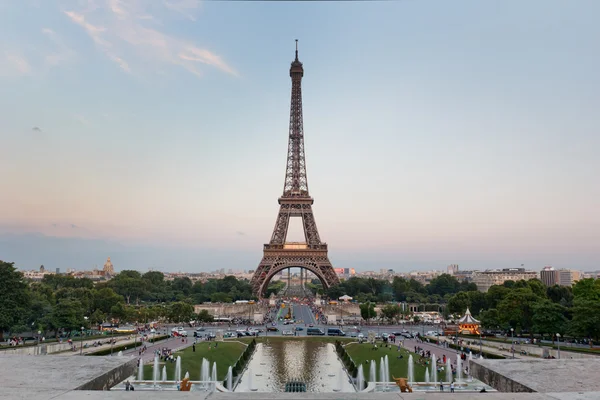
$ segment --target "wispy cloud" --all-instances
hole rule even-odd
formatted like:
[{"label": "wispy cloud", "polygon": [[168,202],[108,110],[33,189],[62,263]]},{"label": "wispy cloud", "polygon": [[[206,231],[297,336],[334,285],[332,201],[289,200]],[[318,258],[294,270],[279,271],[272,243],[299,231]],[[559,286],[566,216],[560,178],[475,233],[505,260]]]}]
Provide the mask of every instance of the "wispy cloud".
[{"label": "wispy cloud", "polygon": [[15,74],[20,75],[26,75],[31,74],[32,68],[29,62],[22,55],[11,52],[5,51],[4,54],[4,58],[6,61],[7,68],[2,68],[2,72],[5,74],[11,75]]},{"label": "wispy cloud", "polygon": [[235,233],[239,236],[244,236],[246,235],[245,232],[239,231],[238,231]]},{"label": "wispy cloud", "polygon": [[38,132],[42,132],[41,128],[40,128],[36,126],[35,126],[31,129],[34,131]]},{"label": "wispy cloud", "polygon": [[195,17],[191,11],[195,11],[199,6],[199,1],[195,0],[165,0],[164,4],[167,8],[176,12],[180,14],[193,21],[197,21]]},{"label": "wispy cloud", "polygon": [[76,55],[75,51],[70,48],[65,42],[61,36],[51,29],[47,28],[43,28],[41,31],[44,36],[53,44],[53,48],[51,48],[50,53],[45,56],[44,60],[46,65],[51,67],[71,61],[75,59]]},{"label": "wispy cloud", "polygon": [[162,4],[158,2],[145,2],[137,0],[124,1],[120,0],[102,0],[103,7],[94,2],[89,3],[87,9],[63,11],[65,15],[73,22],[82,27],[102,52],[122,69],[127,72],[148,70],[152,65],[160,69],[166,65],[178,66],[198,76],[203,75],[199,65],[208,65],[238,77],[237,71],[229,65],[218,55],[209,50],[201,48],[191,42],[171,35],[155,27],[161,24],[161,19],[168,18],[169,14],[183,15],[191,20],[195,20],[194,13],[199,7],[199,0],[165,0]]}]

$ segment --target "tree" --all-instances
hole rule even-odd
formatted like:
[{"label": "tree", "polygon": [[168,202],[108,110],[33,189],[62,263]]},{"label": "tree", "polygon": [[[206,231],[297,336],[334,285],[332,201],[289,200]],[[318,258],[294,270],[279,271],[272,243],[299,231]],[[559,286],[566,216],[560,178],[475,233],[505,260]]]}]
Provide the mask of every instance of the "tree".
[{"label": "tree", "polygon": [[529,330],[530,334],[533,335],[532,329],[533,306],[541,299],[528,288],[519,288],[510,291],[506,297],[499,303],[497,309],[500,320],[516,330]]},{"label": "tree", "polygon": [[79,330],[81,327],[85,327],[84,310],[80,300],[65,298],[58,301],[56,307],[54,307],[51,317],[52,329],[63,329],[67,331]]},{"label": "tree", "polygon": [[120,273],[108,282],[108,285],[117,293],[123,296],[129,305],[132,300],[136,302],[142,298],[147,293],[146,288],[148,284],[145,280],[143,280],[141,275],[138,271],[126,270]]},{"label": "tree", "polygon": [[368,321],[373,318],[377,315],[375,311],[375,303],[368,302],[359,305],[361,316],[364,320]]},{"label": "tree", "polygon": [[583,299],[576,298],[574,301],[574,306],[572,310],[573,314],[573,320],[572,318],[570,333],[575,336],[583,338],[592,338],[596,341],[600,339],[600,302],[583,298]]},{"label": "tree", "polygon": [[93,304],[95,309],[105,314],[110,314],[112,308],[119,303],[123,303],[124,301],[123,296],[119,295],[111,288],[106,287],[99,290],[93,290],[93,296],[94,302]]},{"label": "tree", "polygon": [[565,308],[558,304],[547,300],[542,300],[532,305],[533,316],[532,317],[532,328],[533,332],[541,334],[548,334],[553,336],[557,333],[564,334],[568,327],[568,321],[565,315]]},{"label": "tree", "polygon": [[398,317],[401,313],[401,307],[395,304],[389,304],[384,306],[381,310],[381,315],[382,317],[387,319],[392,322],[394,322]]},{"label": "tree", "polygon": [[507,326],[501,319],[499,315],[498,310],[494,308],[495,309],[488,309],[481,312],[480,317],[482,326],[488,328],[494,329],[499,328],[505,329]]},{"label": "tree", "polygon": [[191,304],[183,302],[175,302],[170,305],[168,311],[168,316],[171,321],[176,322],[188,322],[192,320],[194,311],[194,307]]},{"label": "tree", "polygon": [[23,326],[24,322],[23,317],[27,315],[30,304],[30,299],[28,287],[21,273],[14,268],[14,263],[0,261],[0,339],[2,336],[3,331],[10,331],[12,327]]},{"label": "tree", "polygon": [[450,313],[461,314],[465,312],[467,308],[471,306],[471,300],[468,292],[459,292],[450,298],[448,302],[448,309]]},{"label": "tree", "polygon": [[572,288],[568,286],[553,285],[546,289],[546,295],[552,302],[560,304],[568,307],[572,307],[573,297],[574,299]]},{"label": "tree", "polygon": [[209,310],[202,309],[197,315],[197,320],[203,322],[212,322],[214,321],[214,317],[207,311]]},{"label": "tree", "polygon": [[453,276],[448,274],[443,274],[433,279],[432,279],[427,287],[427,291],[431,294],[437,294],[443,296],[446,294],[453,294],[459,291],[460,284],[458,280]]}]

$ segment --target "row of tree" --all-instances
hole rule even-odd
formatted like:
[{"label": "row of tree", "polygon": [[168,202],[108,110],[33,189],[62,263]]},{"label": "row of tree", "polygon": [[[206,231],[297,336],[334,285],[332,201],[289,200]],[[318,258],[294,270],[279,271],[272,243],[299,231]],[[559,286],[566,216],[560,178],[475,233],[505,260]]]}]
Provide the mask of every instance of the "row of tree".
[{"label": "row of tree", "polygon": [[557,286],[547,287],[539,280],[534,279],[527,281],[507,281],[503,284],[493,286],[485,293],[472,291],[457,293],[448,300],[448,312],[462,314],[468,306],[472,314],[480,319],[484,328],[506,332],[513,328],[516,334],[532,335],[537,334],[551,336],[558,334],[581,338],[600,339],[600,279],[584,279],[575,283],[573,287]]},{"label": "row of tree", "polygon": [[82,327],[88,329],[105,322],[138,323],[146,323],[157,320],[166,320],[174,322],[189,321],[195,319],[207,322],[212,321],[212,317],[206,310],[194,315],[194,305],[208,301],[219,302],[231,302],[235,300],[252,298],[249,282],[230,276],[224,278],[192,283],[188,277],[166,281],[162,273],[153,271],[142,274],[136,271],[123,271],[109,281],[96,283],[86,278],[79,279],[66,275],[46,275],[40,282],[28,282],[12,263],[0,261],[0,336],[4,332],[14,333],[42,331],[53,332],[78,330]]},{"label": "row of tree", "polygon": [[453,294],[465,291],[477,291],[476,284],[465,281],[460,281],[454,276],[447,274],[443,274],[431,280],[428,284],[424,284],[412,278],[395,277],[392,282],[381,279],[354,277],[342,282],[338,285],[330,288],[325,292],[331,299],[336,299],[345,294],[351,296],[360,303],[374,302],[379,303],[391,302],[391,301],[426,304],[439,304],[446,303]]}]

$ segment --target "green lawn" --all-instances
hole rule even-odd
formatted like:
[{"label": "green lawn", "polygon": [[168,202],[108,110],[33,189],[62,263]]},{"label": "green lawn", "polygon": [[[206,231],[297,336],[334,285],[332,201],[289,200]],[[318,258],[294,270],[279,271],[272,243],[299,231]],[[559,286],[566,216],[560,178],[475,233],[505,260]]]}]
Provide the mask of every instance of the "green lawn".
[{"label": "green lawn", "polygon": [[[199,380],[201,368],[202,359],[205,358],[211,363],[211,369],[213,362],[217,361],[217,370],[218,380],[224,380],[229,366],[233,366],[245,349],[245,345],[236,341],[227,341],[223,342],[219,342],[217,348],[214,348],[215,342],[201,342],[196,345],[196,350],[194,353],[191,346],[181,351],[174,353],[174,357],[181,356],[182,370],[182,379],[188,371],[192,380]],[[173,381],[176,362],[168,362],[166,363],[161,361],[160,366],[161,375],[163,366],[166,365],[168,379]],[[144,380],[153,380],[153,365],[144,365]]]},{"label": "green lawn", "polygon": [[[399,378],[408,378],[408,356],[412,353],[414,361],[414,370],[415,380],[421,382],[425,381],[425,372],[426,368],[418,363],[420,356],[403,349],[398,353],[397,346],[392,346],[388,348],[379,346],[378,350],[372,350],[372,345],[368,343],[359,344],[357,343],[352,343],[345,347],[346,351],[354,361],[357,367],[362,364],[366,381],[370,381],[370,360],[375,359],[377,366],[377,374],[379,374],[380,362],[381,357],[388,355],[390,370],[390,378],[394,377]],[[397,359],[400,354],[404,355],[402,359]]]}]

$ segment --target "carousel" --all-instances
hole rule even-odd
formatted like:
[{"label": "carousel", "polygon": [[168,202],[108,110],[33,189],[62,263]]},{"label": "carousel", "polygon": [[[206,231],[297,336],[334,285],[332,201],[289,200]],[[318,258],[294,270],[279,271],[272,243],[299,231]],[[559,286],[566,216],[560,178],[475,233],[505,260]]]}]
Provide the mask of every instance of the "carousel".
[{"label": "carousel", "polygon": [[467,308],[464,316],[458,320],[459,327],[459,331],[461,334],[478,335],[480,334],[480,330],[481,322],[472,317],[469,309]]}]

